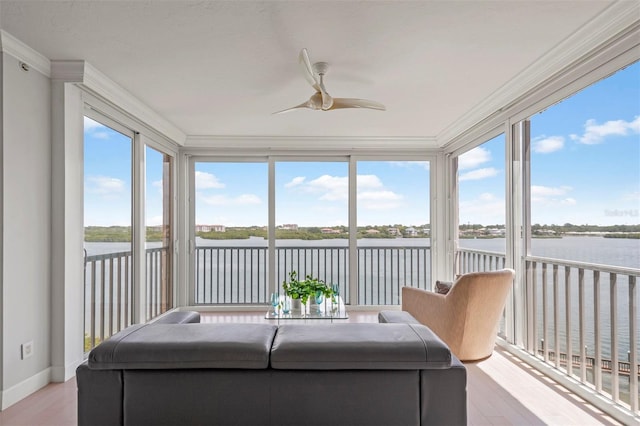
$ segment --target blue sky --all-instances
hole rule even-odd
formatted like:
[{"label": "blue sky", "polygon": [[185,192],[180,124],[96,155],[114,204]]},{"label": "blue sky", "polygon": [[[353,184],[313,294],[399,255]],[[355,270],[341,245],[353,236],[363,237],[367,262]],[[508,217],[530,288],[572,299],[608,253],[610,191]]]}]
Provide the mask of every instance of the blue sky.
[{"label": "blue sky", "polygon": [[[348,224],[348,162],[277,162],[275,170],[276,204],[276,224],[296,224],[300,226],[335,226]],[[410,162],[392,162],[364,161],[358,163],[358,223],[367,225],[408,224],[429,224],[428,190],[429,186],[428,163],[416,161]],[[221,224],[229,226],[267,225],[267,165],[263,163],[202,163],[196,163],[196,222],[200,224]]]},{"label": "blue sky", "polygon": [[[640,63],[636,64],[531,117],[532,224],[592,224],[603,225],[640,223]],[[301,226],[347,225],[347,184],[348,166],[346,162],[277,162],[276,167],[276,224],[295,223]],[[397,162],[363,161],[358,163],[358,225],[417,224],[429,223],[429,164],[422,162]],[[130,225],[131,197],[131,143],[129,139],[89,119],[85,119],[85,225]],[[267,163],[203,163],[196,164],[196,222],[200,224],[220,224],[228,226],[267,225]],[[459,223],[505,224],[505,201],[504,136],[500,135],[459,158],[460,202]],[[147,224],[160,225],[162,218],[162,155],[147,148]]]}]

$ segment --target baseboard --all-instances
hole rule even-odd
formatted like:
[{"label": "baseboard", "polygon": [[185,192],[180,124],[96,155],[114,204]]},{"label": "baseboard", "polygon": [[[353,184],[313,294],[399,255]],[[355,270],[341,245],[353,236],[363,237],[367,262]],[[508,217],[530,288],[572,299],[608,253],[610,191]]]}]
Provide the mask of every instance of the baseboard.
[{"label": "baseboard", "polygon": [[84,360],[84,358],[77,360],[73,361],[65,366],[55,366],[51,367],[51,382],[63,383],[75,376],[76,369]]},{"label": "baseboard", "polygon": [[4,410],[40,389],[49,384],[51,380],[51,369],[50,367],[17,384],[6,390],[2,391],[1,396],[1,402],[0,411]]}]

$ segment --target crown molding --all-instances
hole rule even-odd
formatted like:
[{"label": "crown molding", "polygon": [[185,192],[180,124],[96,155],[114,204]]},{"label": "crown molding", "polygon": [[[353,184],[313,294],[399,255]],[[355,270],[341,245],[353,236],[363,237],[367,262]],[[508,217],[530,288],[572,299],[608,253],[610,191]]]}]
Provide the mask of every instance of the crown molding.
[{"label": "crown molding", "polygon": [[562,71],[570,67],[634,25],[640,20],[640,2],[633,0],[619,0],[611,5],[598,15],[561,42],[516,76],[437,135],[438,146],[445,146],[454,139],[493,115],[504,112],[520,98]]},{"label": "crown molding", "polygon": [[51,75],[51,67],[50,60],[41,54],[3,30],[0,30],[0,50],[3,52],[8,54],[25,63],[35,70],[48,77]]},{"label": "crown molding", "polygon": [[186,134],[180,129],[172,123],[165,119],[138,99],[87,62],[85,62],[85,66],[83,86],[112,103],[151,127],[158,132],[180,145],[184,145],[186,138]]},{"label": "crown molding", "polygon": [[[313,136],[219,136],[196,135],[188,136],[184,146],[198,148],[206,147],[211,148],[244,150],[242,149],[285,150],[294,147],[298,150],[313,151],[334,150],[387,150],[392,149],[398,151],[406,150],[417,151],[431,151],[438,148],[436,139],[432,137],[335,137]],[[305,148],[300,148],[301,144]]]},{"label": "crown molding", "polygon": [[56,80],[77,83],[85,89],[123,111],[179,145],[184,145],[186,138],[186,134],[117,84],[86,61],[80,60],[68,61],[64,60],[58,61],[53,60],[51,64],[51,79]]},{"label": "crown molding", "polygon": [[161,116],[123,88],[114,82],[84,60],[51,60],[30,47],[5,31],[0,29],[0,50],[27,64],[34,69],[55,81],[61,81],[77,83],[95,94],[120,108],[146,124],[164,136],[180,145],[184,145],[187,136],[184,132]]},{"label": "crown molding", "polygon": [[68,60],[60,61],[53,60],[55,61],[51,61],[51,79],[55,81],[60,81],[78,83],[82,83],[84,79],[85,69],[85,62],[81,60],[67,61]]}]

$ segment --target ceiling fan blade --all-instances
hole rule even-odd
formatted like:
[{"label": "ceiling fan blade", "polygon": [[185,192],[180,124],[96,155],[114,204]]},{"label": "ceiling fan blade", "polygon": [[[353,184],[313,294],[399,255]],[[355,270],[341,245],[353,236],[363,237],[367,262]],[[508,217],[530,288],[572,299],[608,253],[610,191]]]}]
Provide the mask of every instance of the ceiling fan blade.
[{"label": "ceiling fan blade", "polygon": [[315,76],[313,70],[306,48],[303,48],[299,55],[299,61],[302,66],[303,70],[303,74],[305,78],[309,83],[316,91],[321,92],[321,89]]},{"label": "ceiling fan blade", "polygon": [[297,109],[308,108],[313,109],[310,105],[309,101],[307,101],[303,103],[293,107],[285,109],[280,111],[274,112],[271,114],[279,114],[289,112]]},{"label": "ceiling fan blade", "polygon": [[293,107],[280,111],[275,112],[271,114],[277,114],[291,111],[296,109],[307,108],[313,110],[322,110],[322,102],[323,100],[321,92],[316,92],[305,102]]},{"label": "ceiling fan blade", "polygon": [[356,108],[364,108],[380,110],[386,110],[386,107],[382,104],[378,102],[363,99],[347,98],[333,98],[333,104],[330,109]]},{"label": "ceiling fan blade", "polygon": [[334,101],[334,100],[328,93],[324,85],[323,79],[323,75],[321,73],[320,76],[320,80],[318,85],[319,87],[322,98],[322,110],[328,110],[332,108]]}]

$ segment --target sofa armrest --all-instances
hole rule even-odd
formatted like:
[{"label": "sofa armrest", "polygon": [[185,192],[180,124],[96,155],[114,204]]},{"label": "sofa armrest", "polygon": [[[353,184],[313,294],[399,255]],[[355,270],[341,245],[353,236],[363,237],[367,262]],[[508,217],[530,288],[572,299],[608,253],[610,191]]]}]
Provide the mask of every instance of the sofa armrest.
[{"label": "sofa armrest", "polygon": [[151,323],[154,324],[177,324],[196,323],[200,323],[201,318],[199,313],[194,311],[175,311],[166,314],[162,316],[156,320]]},{"label": "sofa armrest", "polygon": [[379,312],[378,317],[378,323],[396,323],[417,324],[421,323],[412,316],[412,315],[405,311],[391,310],[384,310]]},{"label": "sofa armrest", "polygon": [[122,374],[122,370],[103,370],[99,371],[90,369],[85,361],[76,369],[77,397],[77,423],[79,426],[104,424],[105,425],[123,425],[123,408],[122,404],[124,392],[124,388]]}]

